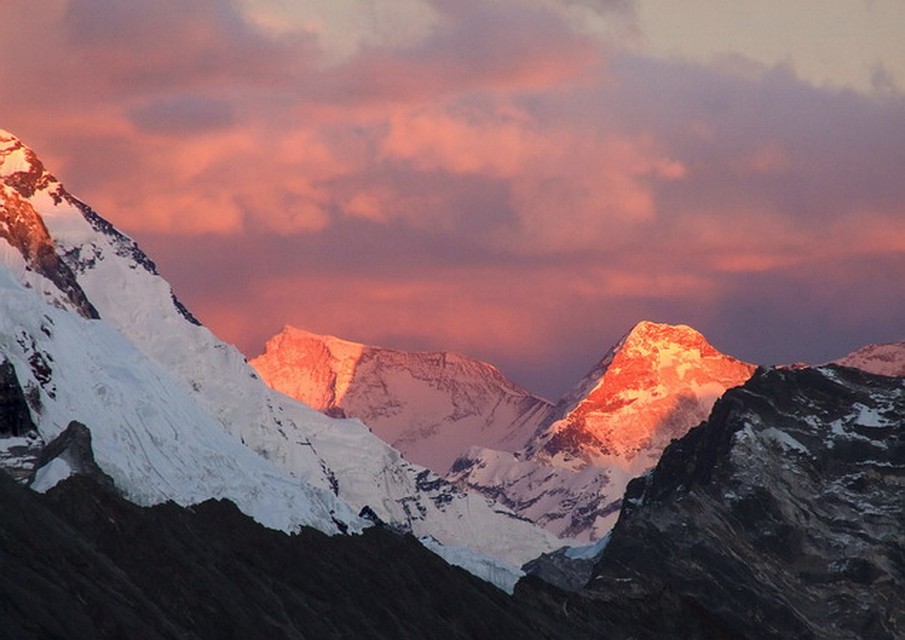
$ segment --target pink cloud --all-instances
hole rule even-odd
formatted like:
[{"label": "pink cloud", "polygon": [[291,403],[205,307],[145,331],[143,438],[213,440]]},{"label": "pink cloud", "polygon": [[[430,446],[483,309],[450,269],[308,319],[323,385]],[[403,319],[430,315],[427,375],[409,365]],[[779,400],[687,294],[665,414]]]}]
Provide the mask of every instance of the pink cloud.
[{"label": "pink cloud", "polygon": [[[94,0],[52,1],[36,12],[32,2],[7,0],[0,28],[0,125],[21,135],[74,192],[139,240],[151,238],[154,256],[193,309],[223,335],[251,350],[285,322],[361,340],[413,346],[445,346],[543,373],[540,358],[580,353],[598,339],[586,365],[640,317],[702,324],[750,346],[760,339],[750,327],[807,326],[806,300],[822,311],[836,298],[859,300],[837,311],[836,338],[863,326],[890,327],[905,314],[902,285],[881,275],[901,265],[905,241],[901,160],[905,142],[905,102],[895,91],[879,99],[809,87],[784,68],[730,74],[691,64],[661,62],[608,47],[568,21],[559,2],[433,2],[439,17],[434,29],[399,46],[370,44],[338,63],[326,60],[315,32],[258,29],[229,2],[180,2],[179,13],[150,0],[111,5]],[[592,6],[631,17],[631,2],[567,2],[572,17]],[[802,331],[796,344],[815,344],[818,336]]]}]

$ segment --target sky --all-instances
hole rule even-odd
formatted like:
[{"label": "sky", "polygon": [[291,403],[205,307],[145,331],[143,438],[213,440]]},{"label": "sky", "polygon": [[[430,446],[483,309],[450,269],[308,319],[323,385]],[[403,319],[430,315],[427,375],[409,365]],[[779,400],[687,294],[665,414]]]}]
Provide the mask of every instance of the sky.
[{"label": "sky", "polygon": [[140,243],[193,314],[251,358],[286,324],[371,344],[405,349],[458,351],[493,363],[518,383],[553,400],[576,383],[637,321],[691,324],[722,351],[754,363],[825,362],[867,343],[905,340],[905,4],[899,0],[686,0],[130,0],[0,0],[0,126],[21,137],[71,191]]}]

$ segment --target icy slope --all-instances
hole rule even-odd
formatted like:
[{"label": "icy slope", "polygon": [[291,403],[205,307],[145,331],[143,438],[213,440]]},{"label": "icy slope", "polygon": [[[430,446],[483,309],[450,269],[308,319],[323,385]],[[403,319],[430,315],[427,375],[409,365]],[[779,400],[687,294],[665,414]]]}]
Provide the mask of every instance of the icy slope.
[{"label": "icy slope", "polygon": [[331,415],[341,414],[360,419],[382,439],[405,454],[405,458],[444,474],[456,458],[474,445],[515,452],[523,447],[553,413],[550,403],[529,393],[507,379],[491,365],[456,354],[440,352],[406,352],[359,344],[287,326],[267,342],[264,353],[250,363],[270,386]]},{"label": "icy slope", "polygon": [[[135,243],[70,194],[42,168],[37,171],[33,157],[15,150],[5,156],[0,152],[0,177],[38,212],[63,260],[100,316],[127,337],[142,353],[183,384],[183,390],[220,423],[229,433],[277,466],[311,485],[332,492],[357,511],[366,507],[384,522],[452,546],[466,547],[515,566],[562,544],[553,536],[480,495],[467,494],[427,470],[403,460],[399,452],[382,442],[357,420],[334,420],[265,386],[237,349],[223,343],[196,321],[174,297],[170,287]],[[0,133],[0,141],[7,150],[21,144],[8,134]],[[47,286],[40,288],[61,305],[59,289]]]},{"label": "icy slope", "polygon": [[516,454],[478,448],[456,461],[448,477],[455,482],[481,491],[557,533],[587,541],[597,540],[613,527],[625,487],[629,479],[652,468],[666,445],[706,418],[714,402],[727,389],[748,380],[755,367],[719,353],[696,331],[688,327],[641,322],[624,337],[557,407],[563,415]]}]

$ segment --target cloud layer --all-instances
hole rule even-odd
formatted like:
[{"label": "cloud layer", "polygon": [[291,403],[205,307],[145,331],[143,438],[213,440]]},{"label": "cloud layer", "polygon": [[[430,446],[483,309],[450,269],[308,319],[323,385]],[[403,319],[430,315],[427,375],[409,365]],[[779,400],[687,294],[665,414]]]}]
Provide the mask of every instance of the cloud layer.
[{"label": "cloud layer", "polygon": [[[253,355],[284,322],[360,340],[412,348],[451,348],[492,360],[522,382],[551,395],[564,390],[638,319],[691,323],[732,354],[761,362],[828,359],[869,341],[902,339],[905,305],[905,99],[894,90],[871,95],[811,86],[784,66],[766,68],[736,55],[709,66],[645,56],[595,34],[592,24],[612,23],[630,31],[635,12],[632,2],[427,0],[387,5],[349,1],[292,18],[261,2],[100,3],[96,0],[55,0],[38,13],[30,1],[7,0],[0,30],[0,77],[0,123],[31,144],[70,188],[147,247],[188,305],[217,332]],[[345,49],[336,40],[339,7],[357,20]]]}]

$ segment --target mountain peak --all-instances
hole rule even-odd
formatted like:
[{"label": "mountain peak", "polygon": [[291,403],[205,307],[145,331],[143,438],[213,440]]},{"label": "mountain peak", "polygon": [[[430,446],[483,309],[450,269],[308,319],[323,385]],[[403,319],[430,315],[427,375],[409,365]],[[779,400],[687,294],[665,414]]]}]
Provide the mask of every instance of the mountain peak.
[{"label": "mountain peak", "polygon": [[555,418],[516,455],[490,450],[473,450],[457,462],[449,478],[507,504],[522,515],[561,535],[594,542],[608,532],[617,518],[624,490],[630,478],[650,470],[671,440],[681,437],[707,417],[715,401],[728,388],[744,383],[756,368],[719,352],[691,327],[643,321],[633,327],[556,407]]},{"label": "mountain peak", "polygon": [[551,437],[543,447],[551,455],[562,455],[565,444],[570,454],[582,458],[615,457],[635,467],[634,459],[644,452],[658,452],[673,438],[678,437],[706,416],[715,400],[728,388],[740,384],[749,378],[756,367],[723,354],[709,344],[702,334],[687,325],[671,325],[644,321],[637,324],[607,355],[570,396],[577,400],[554,427]]},{"label": "mountain peak", "polygon": [[55,177],[48,173],[37,155],[18,138],[8,131],[0,130],[0,180],[16,190],[22,197],[29,198],[37,191],[45,188],[51,184],[58,182]]},{"label": "mountain peak", "polygon": [[629,345],[654,345],[671,344],[680,345],[690,348],[704,348],[715,352],[701,333],[689,326],[684,324],[674,325],[644,320],[637,323],[625,336],[615,349],[619,350]]},{"label": "mountain peak", "polygon": [[266,341],[264,353],[249,362],[268,385],[321,411],[329,411],[341,405],[365,346],[360,344],[310,332],[287,324],[280,332]]},{"label": "mountain peak", "polygon": [[32,286],[38,285],[41,278],[49,280],[62,295],[53,294],[52,287],[39,286],[39,290],[46,290],[51,299],[58,303],[71,306],[85,317],[98,318],[97,312],[80,287],[73,272],[62,257],[40,213],[30,199],[39,191],[43,191],[51,185],[56,185],[54,189],[48,189],[48,194],[54,203],[61,203],[68,195],[56,179],[45,170],[44,166],[34,153],[13,135],[5,131],[0,131],[0,240],[5,240],[20,256],[16,257],[9,253],[0,253],[0,263],[22,271],[22,277]]},{"label": "mountain peak", "polygon": [[330,351],[339,357],[358,356],[368,345],[347,340],[331,335],[314,333],[286,323],[281,331],[269,339],[265,345],[265,355],[278,351],[284,351],[288,348],[297,350],[309,348],[314,345],[323,345],[328,347]]}]

